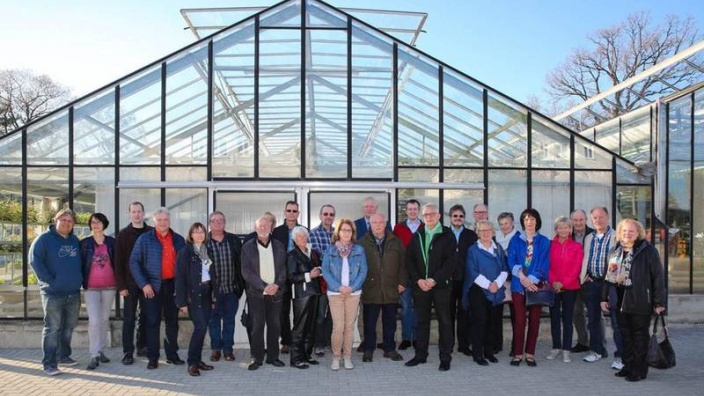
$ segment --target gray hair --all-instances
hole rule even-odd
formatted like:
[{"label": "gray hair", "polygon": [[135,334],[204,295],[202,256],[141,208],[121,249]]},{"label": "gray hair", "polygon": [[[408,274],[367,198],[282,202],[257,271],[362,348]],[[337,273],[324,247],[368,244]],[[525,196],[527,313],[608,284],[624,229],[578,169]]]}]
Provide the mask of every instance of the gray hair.
[{"label": "gray hair", "polygon": [[294,240],[297,236],[302,234],[306,236],[307,239],[309,236],[309,232],[305,227],[301,226],[297,226],[293,228],[292,233],[292,237]]},{"label": "gray hair", "polygon": [[169,216],[170,218],[170,212],[168,208],[164,207],[161,207],[154,211],[154,212],[152,216],[154,218],[159,214],[163,213]]},{"label": "gray hair", "polygon": [[558,226],[562,224],[566,224],[567,225],[572,229],[573,227],[571,219],[565,216],[560,216],[555,219],[554,224],[554,230],[557,231]]},{"label": "gray hair", "polygon": [[480,227],[488,227],[493,233],[495,230],[494,226],[492,222],[488,220],[478,220],[475,225],[475,229],[479,230]]}]

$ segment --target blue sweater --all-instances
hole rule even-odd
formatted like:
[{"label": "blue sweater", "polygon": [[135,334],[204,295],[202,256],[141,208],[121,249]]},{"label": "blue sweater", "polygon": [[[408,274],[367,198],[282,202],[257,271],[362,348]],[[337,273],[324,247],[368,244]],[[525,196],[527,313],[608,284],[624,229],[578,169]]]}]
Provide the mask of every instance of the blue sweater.
[{"label": "blue sweater", "polygon": [[[349,269],[349,287],[355,292],[361,289],[366,279],[367,271],[367,265],[365,251],[361,245],[354,244],[348,257]],[[341,286],[342,258],[334,245],[331,245],[324,255],[322,264],[323,276],[327,284],[328,290],[337,293]]]},{"label": "blue sweater", "polygon": [[52,296],[64,296],[79,293],[83,280],[79,241],[75,235],[71,234],[65,238],[56,231],[55,226],[51,225],[48,230],[35,239],[30,248],[29,253],[30,263],[39,281],[41,293]]},{"label": "blue sweater", "polygon": [[[527,270],[526,274],[534,284],[547,281],[549,273],[549,263],[550,241],[548,238],[537,232],[533,238],[533,255],[531,263]],[[525,268],[525,261],[527,250],[526,233],[515,234],[509,244],[508,253],[508,263],[512,274],[514,275],[511,281],[511,291],[521,293],[525,291],[524,286],[520,283],[519,272]]]},{"label": "blue sweater", "polygon": [[[156,235],[157,230],[153,229],[140,235],[137,240],[130,256],[130,270],[138,287],[141,289],[147,284],[151,285],[155,293],[160,290],[162,278],[162,245]],[[172,234],[172,241],[176,252],[179,252],[185,245],[185,241],[182,236],[169,229]]]}]

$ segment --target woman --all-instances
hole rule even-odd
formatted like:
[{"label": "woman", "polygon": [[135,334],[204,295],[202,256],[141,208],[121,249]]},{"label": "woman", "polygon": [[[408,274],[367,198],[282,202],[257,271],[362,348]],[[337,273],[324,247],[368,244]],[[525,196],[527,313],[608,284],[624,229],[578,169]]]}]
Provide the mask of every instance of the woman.
[{"label": "woman", "polygon": [[294,325],[292,331],[292,339],[290,357],[290,365],[300,369],[306,369],[311,364],[315,365],[319,363],[311,357],[314,341],[318,299],[320,293],[319,278],[321,274],[319,255],[308,246],[309,232],[305,227],[297,226],[292,229],[292,238],[294,242],[294,248],[288,254],[287,267],[289,280],[293,287],[293,299]]},{"label": "woman", "polygon": [[[511,283],[512,298],[515,313],[513,327],[514,357],[510,363],[513,366],[520,366],[525,351],[525,358],[527,365],[533,367],[537,365],[534,356],[539,329],[541,306],[526,307],[526,293],[537,291],[548,278],[550,241],[538,232],[542,224],[539,212],[534,209],[530,208],[523,211],[520,216],[520,222],[523,232],[514,236],[509,245],[508,253],[509,265],[513,275]],[[525,333],[526,323],[525,309],[529,313],[527,338]]]},{"label": "woman", "polygon": [[504,249],[493,241],[494,231],[493,224],[486,220],[479,220],[476,224],[476,231],[480,239],[469,248],[466,259],[465,278],[463,289],[463,304],[469,311],[472,319],[471,328],[472,351],[474,361],[480,366],[488,366],[488,362],[498,363],[493,351],[496,342],[495,337],[501,330],[501,319],[505,289],[504,284],[508,276],[507,258]]},{"label": "woman", "polygon": [[205,337],[208,327],[213,301],[213,290],[217,290],[214,277],[215,271],[210,271],[212,262],[208,255],[205,243],[207,235],[207,231],[203,223],[197,222],[190,227],[186,240],[187,244],[177,253],[175,281],[175,302],[181,312],[188,314],[193,323],[193,331],[189,345],[187,362],[188,366],[187,371],[190,376],[200,376],[200,370],[213,370],[213,366],[205,364],[202,360],[202,351]]},{"label": "woman", "polygon": [[626,381],[635,382],[646,378],[648,373],[647,355],[649,342],[649,327],[652,314],[661,314],[665,309],[665,301],[663,267],[656,249],[645,238],[645,230],[641,223],[632,219],[624,219],[618,224],[616,232],[617,244],[613,252],[610,256],[602,294],[601,308],[605,311],[609,308],[609,286],[615,286],[617,298],[616,304],[611,300],[611,306],[616,305],[617,322],[620,328],[623,345],[623,358],[624,368],[614,374],[618,377],[625,377]]},{"label": "woman", "polygon": [[573,313],[576,296],[580,288],[580,273],[584,252],[581,244],[572,239],[572,224],[569,218],[562,216],[555,219],[554,228],[556,234],[550,245],[550,260],[548,281],[556,292],[554,304],[550,309],[552,341],[552,349],[547,359],[551,360],[556,359],[562,352],[563,362],[567,363],[571,362],[570,351],[572,342],[573,326]]},{"label": "woman", "polygon": [[339,370],[341,354],[344,350],[344,368],[353,370],[354,366],[351,359],[354,330],[354,323],[356,318],[363,285],[366,279],[367,269],[366,257],[363,248],[356,243],[354,223],[348,219],[341,219],[333,234],[332,244],[324,254],[323,263],[323,275],[327,283],[328,291],[329,306],[333,322],[333,327],[331,340],[333,357],[331,366],[331,370]]},{"label": "woman", "polygon": [[82,240],[80,244],[83,267],[83,283],[86,306],[89,319],[89,348],[91,359],[86,369],[91,370],[96,369],[100,363],[106,363],[110,361],[104,354],[104,349],[108,347],[108,335],[109,319],[116,292],[116,280],[114,270],[114,253],[115,239],[103,233],[110,223],[103,213],[93,213],[88,220],[92,235]]}]

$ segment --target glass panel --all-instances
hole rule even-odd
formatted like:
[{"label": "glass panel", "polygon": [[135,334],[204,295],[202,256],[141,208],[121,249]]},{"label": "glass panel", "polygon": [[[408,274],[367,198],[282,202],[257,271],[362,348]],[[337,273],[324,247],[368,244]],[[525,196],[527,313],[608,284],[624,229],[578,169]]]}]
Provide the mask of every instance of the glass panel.
[{"label": "glass panel", "polygon": [[651,160],[651,149],[650,145],[651,135],[651,124],[650,105],[645,110],[631,116],[624,116],[622,120],[621,132],[622,140],[621,152],[622,156],[634,162],[647,162]]},{"label": "glass panel", "polygon": [[649,234],[651,224],[650,217],[652,204],[651,199],[651,186],[617,186],[616,206],[617,208],[617,222],[624,218],[633,218],[642,223]]},{"label": "glass panel", "polygon": [[208,156],[207,124],[208,86],[208,54],[207,45],[201,45],[182,54],[167,63],[166,93],[166,164],[205,164]]},{"label": "glass panel", "polygon": [[120,164],[159,164],[161,153],[161,66],[156,66],[121,85],[120,114]]},{"label": "glass panel", "polygon": [[254,23],[249,23],[240,29],[226,32],[213,38],[214,66],[213,83],[213,152],[212,157],[213,177],[254,177],[254,150],[253,146],[254,126],[254,75],[252,71],[254,66]]},{"label": "glass panel", "polygon": [[439,182],[439,172],[437,169],[417,168],[399,168],[398,171],[398,181],[413,182]]},{"label": "glass panel", "polygon": [[569,171],[545,170],[532,171],[532,206],[541,214],[542,226],[540,232],[549,237],[554,235],[553,221],[559,216],[570,216],[570,194]]},{"label": "glass panel", "polygon": [[[421,211],[419,214],[420,219],[423,220],[422,215],[422,207],[426,204],[433,204],[440,205],[439,190],[435,189],[412,189],[398,189],[397,198],[399,204],[397,208],[396,219],[396,223],[407,220],[405,212],[405,202],[410,199],[415,199],[419,201],[421,206]],[[445,225],[449,225],[449,223],[444,223]]]},{"label": "glass panel", "polygon": [[13,134],[0,137],[0,165],[21,165],[22,161],[22,132],[18,132]]},{"label": "glass panel", "polygon": [[[466,214],[464,222],[464,225],[469,228],[474,228],[474,224],[473,209],[474,205],[482,203],[484,197],[483,190],[449,190],[447,189],[443,191],[444,202],[443,211],[443,224],[449,227],[451,223],[451,220],[449,216],[449,211],[452,206],[459,204],[464,207]],[[493,222],[495,226],[497,225],[496,220],[489,217],[489,220]],[[491,217],[491,207],[490,209],[490,215]]]},{"label": "glass panel", "polygon": [[482,169],[444,169],[444,181],[450,183],[462,182],[467,183],[479,183],[483,184],[484,182],[483,178],[484,174]]},{"label": "glass panel", "polygon": [[398,54],[399,60],[398,69],[399,73],[398,100],[398,165],[435,166],[439,165],[439,95],[438,66],[432,62],[399,48]]},{"label": "glass panel", "polygon": [[354,178],[384,178],[391,179],[393,175],[393,97],[393,51],[392,43],[388,38],[380,36],[361,25],[353,23],[352,30],[352,170]]},{"label": "glass panel", "polygon": [[81,220],[80,224],[88,226],[85,236],[90,235],[90,229],[87,221],[92,213],[100,212],[106,215],[110,222],[109,226],[106,230],[106,234],[109,235],[116,233],[115,222],[115,193],[114,168],[82,168],[76,167],[74,170],[74,202],[73,209],[77,212],[77,216]]},{"label": "glass panel", "polygon": [[608,150],[614,153],[618,154],[620,153],[619,144],[620,144],[619,140],[620,134],[619,120],[620,119],[616,118],[602,125],[596,127],[596,142]]},{"label": "glass panel", "polygon": [[[0,180],[0,317],[22,317],[24,306],[22,288],[22,260],[23,256],[22,243],[22,211],[24,203],[22,195],[22,173],[20,168],[0,168],[3,176]],[[30,211],[29,215],[36,217],[36,212]]]},{"label": "glass panel", "polygon": [[254,224],[257,218],[267,211],[269,211],[275,215],[279,225],[284,220],[282,216],[282,208],[285,202],[291,200],[295,200],[295,193],[291,192],[277,192],[273,191],[261,192],[222,192],[218,191],[215,195],[215,206],[214,210],[218,210],[224,213],[227,221],[227,225],[226,229],[230,232],[240,235],[245,235],[254,231]]},{"label": "glass panel", "polygon": [[[289,3],[285,3],[276,8],[268,10],[260,16],[260,23],[261,27],[301,27],[301,0],[297,0]],[[300,30],[298,34],[300,35]]]},{"label": "glass panel", "polygon": [[559,168],[570,168],[570,139],[568,133],[563,129],[537,116],[532,117],[532,133],[531,137],[532,153],[531,155],[532,167]]},{"label": "glass panel", "polygon": [[260,36],[260,98],[259,139],[259,169],[261,177],[286,178],[299,178],[301,174],[301,155],[300,151],[301,137],[301,53],[300,30],[262,30]]},{"label": "glass panel", "polygon": [[694,273],[693,282],[693,288],[692,292],[700,294],[704,292],[704,120],[700,116],[704,111],[704,90],[700,90],[695,93],[695,119],[693,127],[694,145],[694,172],[693,199],[692,217],[693,219],[692,236],[693,234],[691,254],[693,258],[693,269]]},{"label": "glass panel", "polygon": [[503,212],[513,212],[517,223],[518,223],[518,217],[522,211],[526,209],[527,201],[527,170],[490,170],[488,183],[490,216]]},{"label": "glass panel", "polygon": [[522,167],[527,167],[527,118],[524,109],[518,110],[513,104],[509,104],[500,99],[490,93],[488,101],[488,126],[489,166]]},{"label": "glass panel", "polygon": [[89,99],[75,106],[74,117],[74,164],[90,164],[94,165],[107,164],[114,164],[115,158],[115,98],[114,89],[110,88],[94,95]]},{"label": "glass panel", "polygon": [[306,10],[308,14],[306,24],[308,28],[315,27],[313,28],[322,27],[332,27],[343,28],[347,26],[346,22],[348,18],[331,8],[317,2],[306,0]]},{"label": "glass panel", "polygon": [[587,218],[589,223],[589,214],[592,208],[597,206],[611,208],[612,196],[612,173],[599,171],[575,171],[574,178],[575,192],[574,190],[575,202],[575,209],[583,209],[588,214]]},{"label": "glass panel", "polygon": [[334,191],[311,191],[309,194],[310,207],[308,219],[308,224],[311,228],[320,225],[319,214],[319,209],[324,204],[331,204],[335,207],[336,213],[336,222],[343,218],[355,220],[363,216],[362,205],[363,200],[368,197],[373,197],[378,202],[378,212],[382,213],[389,217],[389,194],[385,192],[353,191],[346,192]]},{"label": "glass panel", "polygon": [[590,169],[612,169],[612,160],[613,156],[604,150],[590,143],[579,138],[575,138],[575,168]]},{"label": "glass panel", "polygon": [[482,88],[451,72],[444,72],[444,112],[443,116],[444,130],[444,166],[483,166],[483,159],[484,155],[483,146],[483,95]]},{"label": "glass panel", "polygon": [[306,177],[314,178],[318,177],[345,178],[347,174],[347,138],[348,134],[347,103],[347,90],[341,87],[347,87],[347,35],[346,31],[308,31],[310,53],[306,57],[306,171]]},{"label": "glass panel", "polygon": [[647,167],[639,171],[639,169],[634,166],[627,163],[620,159],[616,158],[617,183],[629,184],[632,183],[650,184],[652,177],[645,175],[649,172],[651,172],[651,168]]},{"label": "glass panel", "polygon": [[[129,205],[131,202],[138,201],[142,203],[145,209],[146,221],[153,225],[151,218],[152,212],[161,206],[161,190],[157,188],[119,188],[120,225],[123,227],[130,223],[129,212]],[[128,168],[124,167],[120,169],[120,178],[121,182],[133,181],[152,182],[159,181],[161,177],[161,172],[159,168],[152,167]]]},{"label": "glass panel", "polygon": [[206,181],[207,177],[207,169],[204,167],[174,167],[170,168],[166,168],[166,181]]},{"label": "glass panel", "polygon": [[68,110],[64,110],[58,114],[44,120],[28,128],[27,137],[27,161],[29,165],[68,165]]},{"label": "glass panel", "polygon": [[691,181],[692,172],[691,163],[692,126],[691,121],[691,98],[687,96],[670,104],[668,132],[669,141],[668,150],[669,157],[668,180],[668,211],[667,220],[669,228],[668,255],[670,288],[671,292],[678,292],[690,293],[689,286],[691,265],[690,260],[692,238],[690,198],[693,192]]},{"label": "glass panel", "polygon": [[207,226],[208,200],[207,189],[190,188],[192,189],[166,189],[166,206],[170,212],[171,228],[185,238],[191,225],[195,222],[200,222]]}]

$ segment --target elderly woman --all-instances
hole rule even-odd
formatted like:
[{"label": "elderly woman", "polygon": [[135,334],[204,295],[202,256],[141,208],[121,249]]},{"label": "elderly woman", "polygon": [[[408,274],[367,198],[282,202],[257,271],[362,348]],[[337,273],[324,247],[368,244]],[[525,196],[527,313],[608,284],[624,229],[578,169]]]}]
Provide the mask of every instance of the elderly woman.
[{"label": "elderly woman", "polygon": [[333,357],[331,366],[331,370],[339,370],[342,351],[344,350],[344,369],[353,369],[354,365],[351,360],[354,324],[356,318],[363,285],[366,279],[367,269],[366,255],[362,246],[356,244],[354,223],[348,219],[341,219],[334,232],[332,240],[333,244],[324,254],[323,263],[323,275],[327,283],[328,291],[329,306],[333,322],[333,327],[331,340]]},{"label": "elderly woman", "polygon": [[197,222],[190,227],[186,240],[187,244],[177,253],[175,280],[175,302],[181,312],[188,314],[193,324],[193,331],[189,345],[187,362],[188,366],[187,371],[190,376],[200,376],[200,370],[213,370],[213,366],[205,364],[202,360],[202,352],[205,336],[208,328],[213,300],[213,290],[217,290],[217,287],[213,287],[215,271],[210,272],[212,262],[208,255],[206,245],[207,231],[203,223]]},{"label": "elderly woman", "polygon": [[89,321],[89,349],[91,357],[87,370],[95,370],[101,363],[106,363],[110,361],[103,352],[108,346],[108,331],[110,314],[116,293],[116,281],[114,268],[115,239],[103,233],[110,223],[103,213],[95,213],[90,216],[89,223],[92,235],[82,240],[80,244],[83,267],[83,286],[85,290],[84,294]]},{"label": "elderly woman", "polygon": [[476,231],[480,239],[469,248],[466,259],[465,270],[466,276],[464,281],[463,294],[463,304],[469,311],[472,319],[471,328],[472,350],[474,362],[482,366],[488,366],[488,362],[498,363],[493,351],[496,342],[495,338],[501,329],[502,304],[505,296],[505,289],[504,284],[508,276],[507,256],[503,248],[493,240],[494,232],[493,224],[486,220],[479,220],[476,224]]},{"label": "elderly woman", "polygon": [[609,259],[602,295],[601,309],[605,311],[609,309],[609,286],[615,286],[617,302],[611,301],[611,306],[616,305],[617,322],[620,328],[623,345],[623,358],[624,368],[615,374],[618,377],[625,377],[626,381],[635,382],[646,378],[648,371],[647,357],[649,337],[649,327],[652,314],[661,314],[665,309],[665,299],[663,269],[657,250],[645,238],[645,230],[641,223],[633,219],[624,219],[618,224],[616,232],[617,244]]},{"label": "elderly woman", "polygon": [[[539,329],[540,317],[542,307],[537,305],[526,307],[526,293],[536,291],[548,279],[550,240],[539,233],[542,224],[539,212],[534,209],[530,208],[523,211],[520,216],[520,222],[523,232],[514,236],[509,245],[508,254],[509,266],[513,275],[511,285],[512,299],[515,311],[513,326],[514,357],[510,363],[513,366],[520,366],[525,351],[525,358],[527,365],[533,367],[537,365],[534,356]],[[526,308],[529,313],[527,338],[525,333],[526,323]]]},{"label": "elderly woman", "polygon": [[555,234],[550,246],[550,261],[548,281],[556,292],[554,305],[550,308],[552,341],[552,349],[547,359],[551,360],[556,359],[562,352],[563,362],[567,363],[571,361],[570,353],[573,330],[573,312],[576,296],[580,288],[580,273],[582,261],[584,255],[582,245],[572,238],[572,224],[569,218],[562,216],[556,219],[554,224]]},{"label": "elderly woman", "polygon": [[292,229],[292,238],[294,242],[294,248],[288,253],[287,266],[288,278],[293,287],[293,299],[294,325],[292,331],[292,338],[290,358],[290,365],[300,369],[307,369],[310,364],[317,365],[318,361],[311,359],[315,333],[314,333],[317,309],[318,298],[320,294],[319,277],[322,271],[320,267],[320,259],[316,251],[313,251],[308,243],[309,233],[305,227],[297,226]]}]

